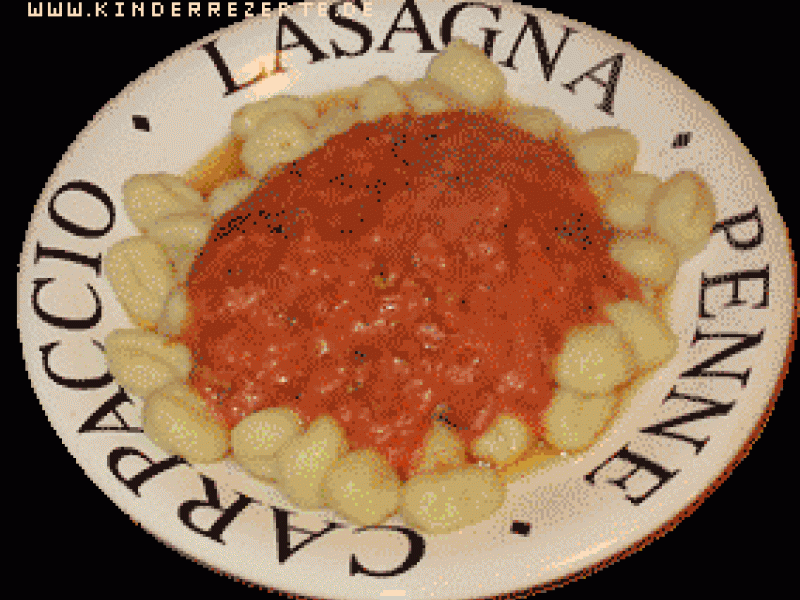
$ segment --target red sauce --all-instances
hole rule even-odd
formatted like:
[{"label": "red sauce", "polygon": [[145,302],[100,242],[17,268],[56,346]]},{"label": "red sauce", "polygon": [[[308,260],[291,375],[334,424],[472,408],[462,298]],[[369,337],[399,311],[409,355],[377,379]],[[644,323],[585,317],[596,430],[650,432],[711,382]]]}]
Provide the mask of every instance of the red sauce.
[{"label": "red sauce", "polygon": [[219,219],[187,280],[187,293],[194,311],[184,339],[197,361],[190,381],[230,428],[250,413],[272,406],[292,406],[307,423],[320,415],[331,414],[345,430],[353,448],[375,447],[405,476],[439,405],[447,405],[445,416],[467,443],[483,433],[499,412],[514,413],[541,434],[540,415],[550,402],[555,384],[549,369],[568,329],[579,323],[599,323],[602,304],[626,297],[641,298],[636,282],[607,254],[610,235],[596,209],[596,201],[569,153],[556,143],[547,143],[485,115],[451,112],[427,116],[388,117],[376,123],[358,125],[288,167]]}]

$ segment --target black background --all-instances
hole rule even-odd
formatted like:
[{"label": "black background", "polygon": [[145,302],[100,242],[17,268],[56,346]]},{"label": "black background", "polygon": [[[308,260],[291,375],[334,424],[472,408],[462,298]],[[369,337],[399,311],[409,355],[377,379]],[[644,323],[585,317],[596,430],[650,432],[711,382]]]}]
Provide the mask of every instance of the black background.
[{"label": "black background", "polygon": [[[26,581],[38,592],[90,591],[135,594],[203,592],[207,594],[258,593],[223,576],[215,574],[171,550],[136,525],[85,476],[50,427],[26,381],[12,408],[26,426],[17,444],[31,449],[30,436],[36,440],[34,449],[5,482],[5,495],[14,507],[6,518],[26,522],[26,535],[9,546],[26,549],[14,559],[32,572]],[[786,413],[790,398],[785,393],[762,437],[727,482],[674,531],[617,564],[549,593],[553,598],[587,594],[607,597],[736,595],[781,589],[791,581],[797,530],[792,512],[796,469]],[[227,18],[27,19],[25,1],[3,6],[4,20],[21,41],[6,43],[5,62],[13,77],[6,81],[5,94],[13,109],[5,114],[9,127],[24,126],[16,138],[13,161],[25,175],[24,196],[17,196],[21,219],[12,229],[24,232],[33,206],[64,151],[103,105],[134,79],[173,52],[234,21]],[[786,54],[791,31],[781,28],[774,17],[747,13],[690,15],[688,8],[673,9],[667,4],[638,5],[636,15],[615,9],[553,9],[629,42],[679,76],[717,109],[760,163],[786,219],[788,206],[782,157],[796,118],[796,92],[790,92],[794,54]]]}]

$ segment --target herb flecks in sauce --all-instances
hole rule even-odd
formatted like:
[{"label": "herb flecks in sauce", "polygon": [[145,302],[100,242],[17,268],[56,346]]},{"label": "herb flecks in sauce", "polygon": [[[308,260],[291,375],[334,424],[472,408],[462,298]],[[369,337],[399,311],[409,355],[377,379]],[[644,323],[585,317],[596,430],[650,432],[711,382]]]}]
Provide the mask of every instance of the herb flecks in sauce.
[{"label": "herb flecks in sauce", "polygon": [[420,117],[405,115],[357,125],[264,183],[247,200],[219,218],[188,279],[187,292],[193,308],[191,324],[181,338],[191,348],[197,363],[190,382],[230,427],[252,412],[271,406],[291,406],[307,421],[329,413],[343,426],[353,447],[376,447],[404,477],[440,404],[448,406],[447,418],[468,444],[483,432],[500,412],[518,415],[540,433],[539,415],[548,406],[555,384],[549,367],[568,330],[578,324],[601,322],[600,307],[625,297],[641,300],[637,282],[607,255],[610,233],[604,226],[593,196],[570,154],[559,143],[539,140],[488,115],[455,111]]}]

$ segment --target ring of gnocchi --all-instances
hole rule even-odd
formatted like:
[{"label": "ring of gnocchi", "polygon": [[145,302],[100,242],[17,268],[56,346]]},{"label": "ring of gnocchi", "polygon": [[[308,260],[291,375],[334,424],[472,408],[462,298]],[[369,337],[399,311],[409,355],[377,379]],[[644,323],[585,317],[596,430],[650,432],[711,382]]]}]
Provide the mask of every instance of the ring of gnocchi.
[{"label": "ring of gnocchi", "polygon": [[[209,463],[231,457],[256,479],[277,484],[293,503],[306,510],[329,507],[359,526],[377,525],[398,512],[410,524],[428,533],[447,533],[485,520],[505,502],[505,482],[560,454],[581,452],[594,443],[616,413],[623,391],[676,354],[677,340],[665,321],[678,266],[706,246],[715,217],[713,199],[706,183],[696,173],[682,172],[663,182],[653,175],[633,171],[639,144],[630,131],[604,126],[581,134],[568,126],[552,110],[524,105],[506,96],[504,74],[477,48],[457,39],[432,60],[425,78],[401,84],[380,76],[360,86],[315,98],[279,96],[244,106],[233,115],[223,176],[201,160],[190,179],[168,174],[134,175],[122,187],[125,212],[142,235],[117,242],[106,254],[107,276],[123,308],[137,328],[112,331],[104,343],[109,371],[123,388],[144,399],[143,428],[157,445],[194,463]],[[549,372],[554,385],[536,427],[519,415],[500,410],[470,438],[437,416],[427,425],[405,472],[396,469],[396,461],[374,447],[355,447],[339,420],[323,413],[308,421],[290,406],[267,406],[240,414],[232,427],[213,412],[208,395],[189,382],[198,354],[184,338],[196,309],[187,293],[187,279],[211,234],[227,214],[239,207],[294,163],[359,125],[409,115],[418,119],[455,112],[487,115],[503,126],[567,150],[592,193],[599,215],[614,234],[606,251],[636,283],[641,299],[623,298],[604,302],[595,322],[576,324],[565,332]],[[469,380],[471,365],[451,365],[449,372]],[[430,349],[442,339],[433,325],[425,325]],[[394,285],[393,275],[381,272],[376,284],[382,290]],[[505,374],[504,388],[521,387],[519,374]],[[431,392],[419,391],[415,404],[428,406]],[[327,354],[329,341],[317,339],[317,352]],[[429,241],[429,254],[438,260],[436,241]],[[254,302],[253,295],[229,302]],[[249,360],[245,353],[229,362]]]}]

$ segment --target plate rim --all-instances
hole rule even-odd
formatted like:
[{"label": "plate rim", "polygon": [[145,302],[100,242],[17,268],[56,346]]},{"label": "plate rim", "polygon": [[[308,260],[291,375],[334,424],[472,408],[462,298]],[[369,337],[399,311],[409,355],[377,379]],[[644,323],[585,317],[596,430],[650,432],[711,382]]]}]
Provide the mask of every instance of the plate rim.
[{"label": "plate rim", "polygon": [[[797,307],[796,302],[792,310],[793,326],[781,373],[777,380],[769,403],[756,424],[734,458],[728,465],[722,466],[720,475],[693,500],[670,521],[652,533],[628,548],[579,572],[552,582],[555,587],[560,587],[559,582],[569,582],[591,572],[595,572],[645,546],[674,528],[677,524],[695,511],[700,504],[728,478],[730,474],[749,452],[755,441],[759,437],[771,415],[778,395],[782,389],[788,369],[797,334]],[[115,101],[125,94],[129,87],[142,84],[147,77],[151,76],[153,71],[164,66],[169,61],[178,61],[184,53],[194,49],[200,44],[238,25],[237,24],[216,31],[197,41],[192,43],[177,51],[171,56],[141,74],[116,96],[103,110],[109,110]],[[30,232],[35,219],[31,218],[28,228],[22,254],[26,254],[27,246],[35,241]],[[45,186],[45,191],[57,177],[62,167],[63,157]],[[84,129],[66,151],[64,157],[72,153],[75,146],[80,144]],[[792,259],[794,289],[797,290],[797,265],[790,247]],[[153,532],[147,529],[149,533],[179,553],[184,554],[182,550],[173,546]],[[103,491],[104,495],[108,495],[87,470],[78,463],[91,480]],[[44,191],[37,201],[37,205],[46,205]],[[121,504],[113,502],[135,522],[134,518]],[[549,589],[549,582],[529,589]],[[585,26],[606,36],[614,37],[589,25]],[[559,14],[549,13],[566,20],[571,20]],[[100,119],[104,112],[100,111],[94,119]],[[196,562],[201,562],[200,559],[186,555]],[[727,122],[720,116],[719,120],[727,126]],[[662,67],[671,77],[677,77],[667,70]],[[57,432],[63,443],[64,438],[54,426]],[[221,572],[209,565],[210,570]],[[67,446],[77,463],[77,458]],[[18,289],[23,286],[19,280]],[[21,281],[22,275],[21,271],[18,277]],[[25,361],[27,372],[29,364]],[[20,316],[18,310],[18,326]],[[50,422],[49,414],[45,411]],[[697,93],[689,88],[692,93]],[[254,583],[259,586],[264,584]]]}]

